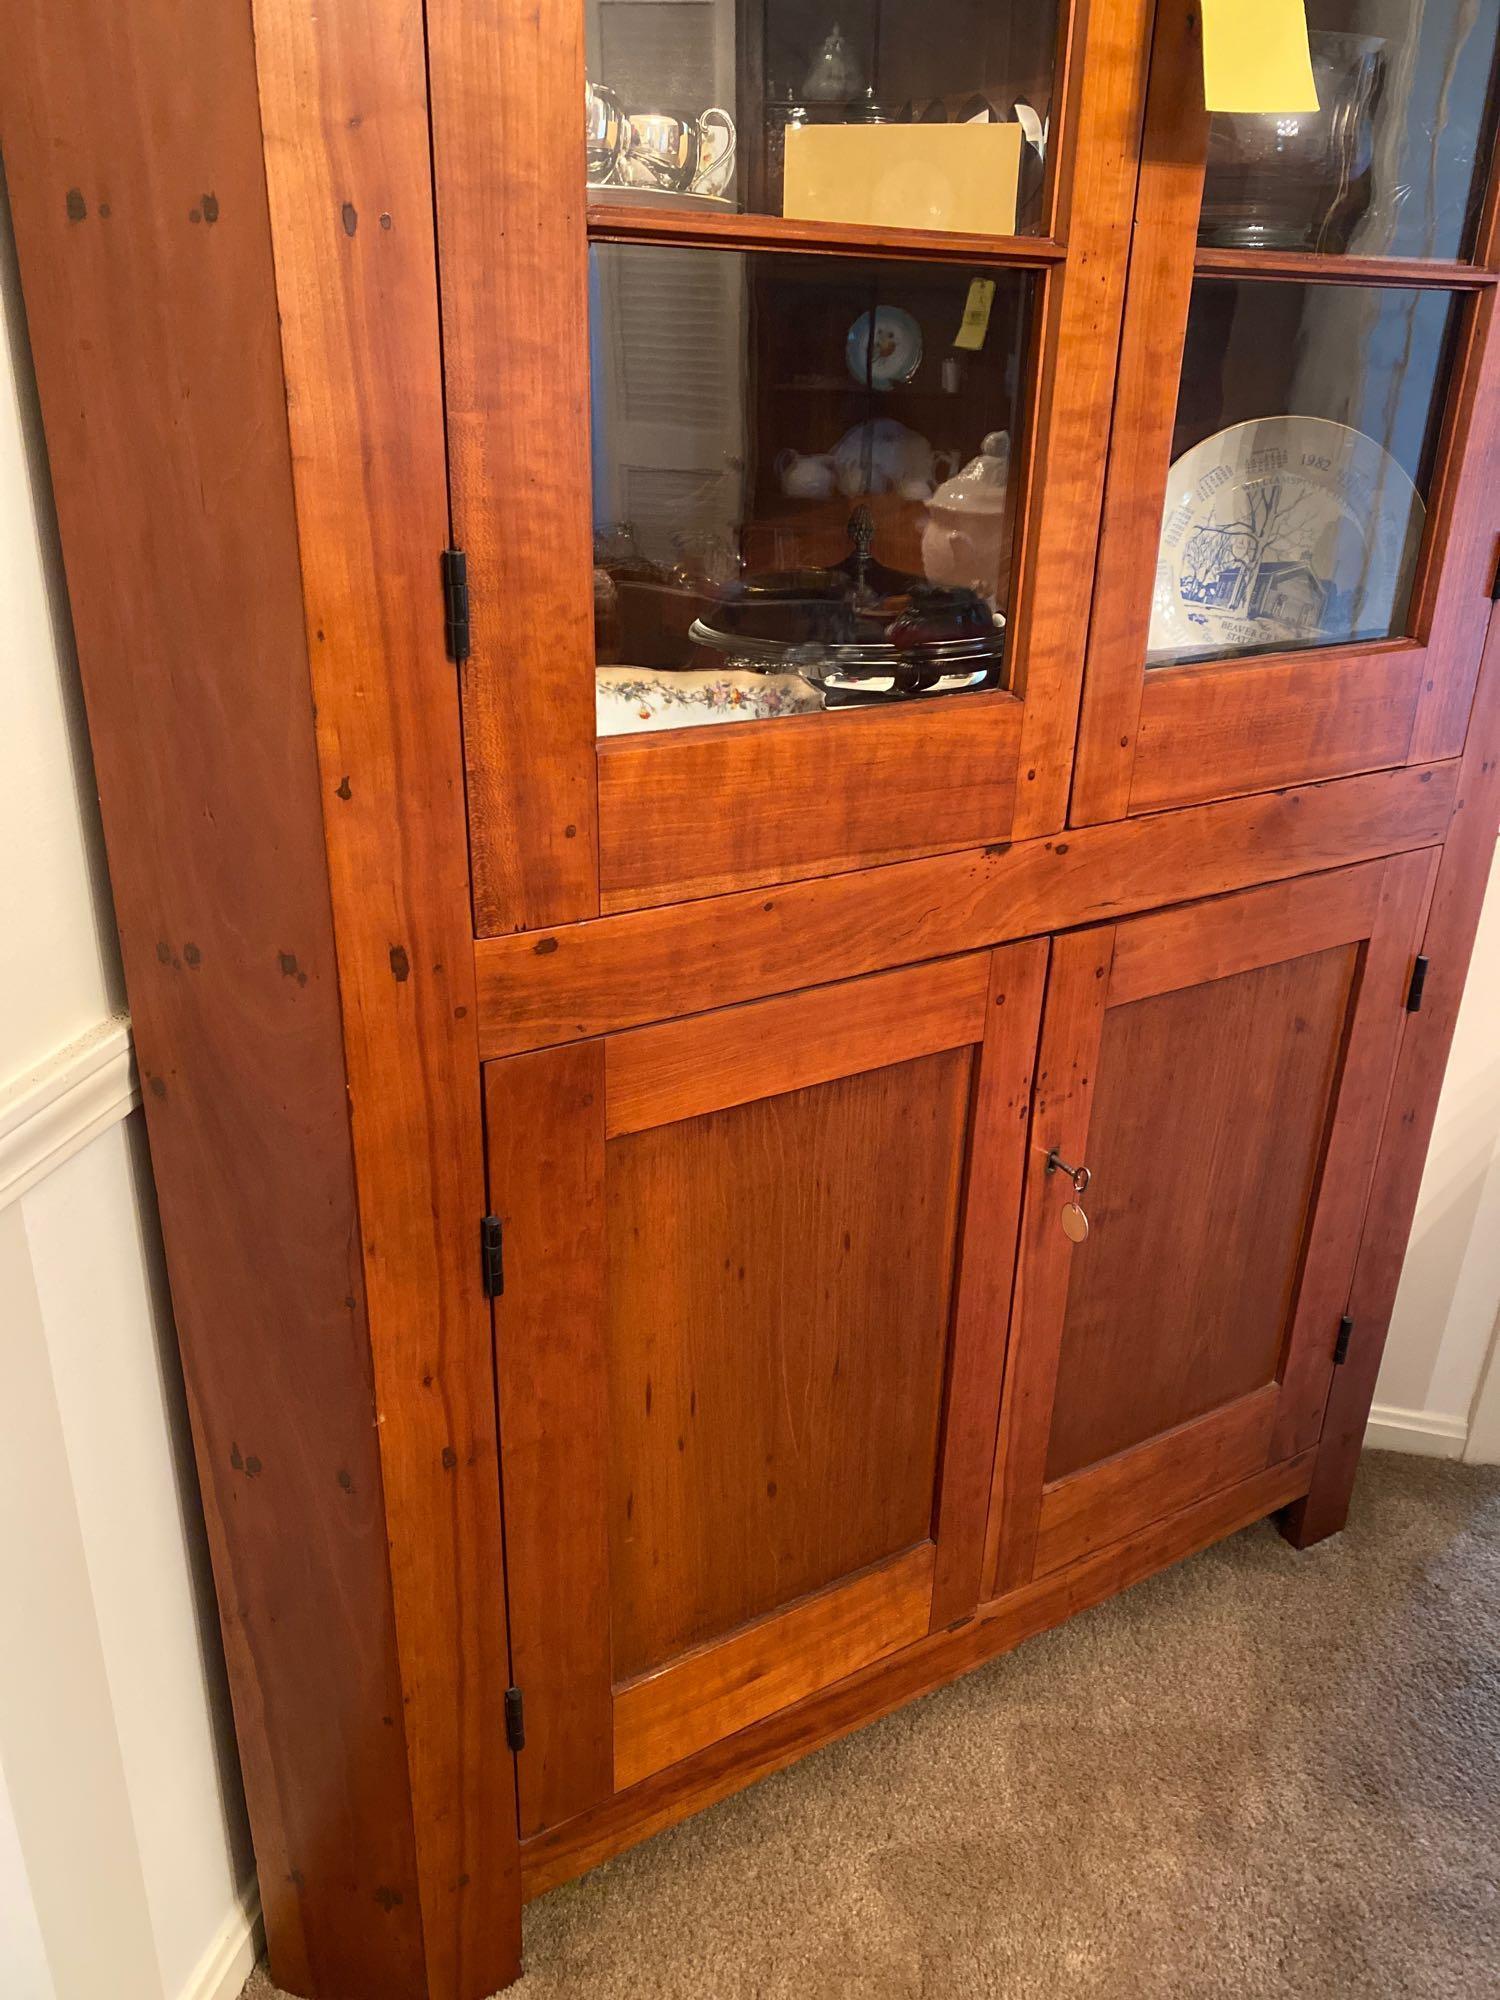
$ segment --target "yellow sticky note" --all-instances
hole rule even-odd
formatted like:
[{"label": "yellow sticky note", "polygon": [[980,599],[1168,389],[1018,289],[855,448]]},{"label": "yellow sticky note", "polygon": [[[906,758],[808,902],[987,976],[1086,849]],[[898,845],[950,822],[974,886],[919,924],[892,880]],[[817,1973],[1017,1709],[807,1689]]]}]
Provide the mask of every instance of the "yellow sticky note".
[{"label": "yellow sticky note", "polygon": [[1316,111],[1319,107],[1310,59],[1305,0],[1201,0],[1205,95],[1206,107],[1212,112],[1273,114]]},{"label": "yellow sticky note", "polygon": [[960,328],[955,337],[954,346],[960,349],[976,352],[982,349],[986,337],[996,289],[996,280],[976,277],[970,285]]}]

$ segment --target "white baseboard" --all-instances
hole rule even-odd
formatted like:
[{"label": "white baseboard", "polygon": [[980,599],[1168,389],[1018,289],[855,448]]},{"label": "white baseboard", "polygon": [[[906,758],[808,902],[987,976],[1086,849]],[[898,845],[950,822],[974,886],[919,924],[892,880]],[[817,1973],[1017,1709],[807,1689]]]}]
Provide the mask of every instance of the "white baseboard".
[{"label": "white baseboard", "polygon": [[178,1996],[178,2000],[236,2000],[263,1950],[263,1929],[258,1896],[251,1890],[241,1907],[232,1910]]},{"label": "white baseboard", "polygon": [[35,1069],[11,1081],[0,1081],[0,1207],[18,1199],[108,1126],[128,1116],[140,1100],[132,1056],[129,1022],[122,1017],[107,1019],[77,1041],[51,1055]]},{"label": "white baseboard", "polygon": [[1365,1436],[1365,1445],[1370,1448],[1457,1460],[1463,1456],[1468,1429],[1466,1418],[1376,1404],[1372,1408]]}]

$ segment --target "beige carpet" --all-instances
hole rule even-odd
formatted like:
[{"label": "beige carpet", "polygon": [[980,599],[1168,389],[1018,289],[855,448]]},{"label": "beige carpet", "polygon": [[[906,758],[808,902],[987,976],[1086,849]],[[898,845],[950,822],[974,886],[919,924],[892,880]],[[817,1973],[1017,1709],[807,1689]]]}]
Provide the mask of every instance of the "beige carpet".
[{"label": "beige carpet", "polygon": [[[911,2000],[1190,1996],[1481,2000],[1500,1995],[1500,1473],[1369,1454],[1346,1534],[1298,1557],[1266,1525],[1250,1530],[542,1899],[526,1915],[527,1974],[513,2000]],[[258,1975],[245,2000],[271,2000],[273,1989]]]}]

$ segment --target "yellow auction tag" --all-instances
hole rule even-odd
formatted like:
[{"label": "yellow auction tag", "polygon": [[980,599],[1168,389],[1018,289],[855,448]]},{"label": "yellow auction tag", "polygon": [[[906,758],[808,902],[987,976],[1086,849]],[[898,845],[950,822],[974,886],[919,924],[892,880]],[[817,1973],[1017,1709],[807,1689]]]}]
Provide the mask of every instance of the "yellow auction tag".
[{"label": "yellow auction tag", "polygon": [[1288,114],[1319,109],[1310,60],[1305,0],[1202,0],[1202,28],[1206,107],[1211,112]]},{"label": "yellow auction tag", "polygon": [[982,349],[986,336],[996,289],[996,280],[976,277],[970,285],[960,328],[953,341],[956,348],[977,352]]}]

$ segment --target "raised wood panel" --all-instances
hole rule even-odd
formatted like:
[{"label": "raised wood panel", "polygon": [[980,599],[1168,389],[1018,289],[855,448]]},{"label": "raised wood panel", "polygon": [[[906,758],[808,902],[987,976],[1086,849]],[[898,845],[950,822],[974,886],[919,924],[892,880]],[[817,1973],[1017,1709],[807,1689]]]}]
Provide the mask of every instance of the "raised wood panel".
[{"label": "raised wood panel", "polygon": [[[581,163],[584,9],[576,0],[425,0],[437,227],[445,275],[442,302],[453,537],[469,556],[473,647],[462,680],[475,927],[483,935],[582,919],[598,910],[598,874],[584,172]],[[426,575],[436,591],[439,542],[425,551]],[[412,38],[420,58],[423,27],[418,19]]]},{"label": "raised wood panel", "polygon": [[979,1041],[985,1032],[990,960],[986,953],[958,958],[613,1035],[606,1044],[606,1135],[611,1138]]},{"label": "raised wood panel", "polygon": [[1006,838],[1010,835],[1022,705],[1006,692],[928,699],[894,707],[708,727],[603,742],[598,752],[601,908],[610,913],[678,901]]},{"label": "raised wood panel", "polygon": [[961,1048],[609,1141],[607,1164],[610,1540],[614,1678],[628,1680],[776,1608],[930,1537],[971,1059]]},{"label": "raised wood panel", "polygon": [[523,938],[482,940],[476,948],[481,1048],[491,1057],[656,1020],[666,1011],[693,1012],[1122,914],[1221,893],[1443,840],[1453,808],[1458,766],[1446,764],[1382,773],[1070,832],[1066,837],[938,857],[675,908],[620,915]]},{"label": "raised wood panel", "polygon": [[1086,1203],[1093,1227],[1072,1265],[1047,1457],[1047,1479],[1054,1481],[1271,1383],[1279,1367],[1340,1056],[1358,950],[1344,945],[1121,1005],[1108,1005],[1085,1155],[1093,1176]]},{"label": "raised wood panel", "polygon": [[493,1307],[505,1512],[512,1671],[525,1693],[527,1746],[517,1765],[522,1835],[565,1820],[607,1796],[613,1787],[609,1557],[607,1534],[609,1423],[606,1319],[604,1047],[596,1041],[489,1064],[484,1075],[491,1204],[502,1224],[506,1285]]},{"label": "raised wood panel", "polygon": [[540,1895],[634,1844],[960,1675],[1299,1498],[1307,1489],[1315,1455],[1309,1452],[1149,1525],[1097,1554],[1005,1597],[955,1629],[940,1631],[629,1788],[607,1804],[523,1845],[523,1891],[529,1898]]},{"label": "raised wood panel", "polygon": [[928,1629],[934,1550],[929,1542],[838,1586],[763,1620],[723,1642],[619,1690],[615,1698],[615,1782],[620,1791],[780,1711],[922,1637]]},{"label": "raised wood panel", "polygon": [[1269,1382],[1205,1415],[1143,1440],[1132,1448],[1049,1483],[1042,1495],[1035,1566],[1038,1577],[1072,1564],[1155,1521],[1187,1508],[1208,1494],[1230,1488],[1265,1468],[1269,1459],[1279,1397],[1276,1384]]},{"label": "raised wood panel", "polygon": [[1146,670],[1129,801],[1131,813],[1152,812],[1218,797],[1396,765],[1405,760],[1428,661],[1424,650],[1408,642],[1375,649],[1332,649],[1281,660],[1266,658]]},{"label": "raised wood panel", "polygon": [[1386,875],[1385,863],[1373,863],[1223,897],[1214,903],[1179,906],[1121,926],[1111,971],[1110,1004],[1114,1007],[1367,938],[1376,920]]}]

